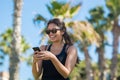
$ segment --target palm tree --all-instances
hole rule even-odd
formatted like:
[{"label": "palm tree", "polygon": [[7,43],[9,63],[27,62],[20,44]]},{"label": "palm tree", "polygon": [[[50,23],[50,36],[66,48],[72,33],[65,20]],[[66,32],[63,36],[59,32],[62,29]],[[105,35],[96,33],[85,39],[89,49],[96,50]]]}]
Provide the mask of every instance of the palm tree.
[{"label": "palm tree", "polygon": [[[12,38],[13,30],[11,29],[7,29],[5,32],[0,35],[1,40],[0,41],[0,51],[5,54],[3,57],[6,55],[11,56],[12,54],[12,47],[11,42],[12,44]],[[21,46],[21,52],[24,53],[30,48],[29,44],[27,43],[26,42],[24,37],[22,35],[21,44],[20,42]],[[15,62],[15,61],[11,63],[11,61],[8,63],[12,64],[16,63]],[[12,73],[10,73],[10,76],[11,78],[11,74],[14,74]],[[15,79],[14,80],[16,80],[16,79],[19,80],[15,77]],[[10,67],[12,66],[9,66],[10,70],[11,68]],[[15,75],[16,77],[16,74],[18,74],[17,72]],[[14,79],[13,78],[12,76],[12,80]],[[2,63],[4,63],[3,61]],[[19,57],[20,59],[20,56]],[[22,56],[21,57],[22,59]],[[15,65],[13,65],[13,66],[14,66]]]},{"label": "palm tree", "polygon": [[[104,23],[103,27],[103,28],[104,28],[108,27],[106,28],[110,27],[108,28],[112,28],[113,40],[113,54],[112,52],[113,56],[111,60],[112,64],[111,65],[111,80],[116,80],[117,72],[117,61],[118,57],[117,59],[118,49],[118,45],[119,41],[118,40],[120,32],[120,28],[118,22],[119,22],[119,18],[120,10],[119,12],[120,7],[119,4],[120,6],[120,1],[118,0],[106,0],[106,5],[109,11],[109,13],[106,18],[107,19],[102,20],[104,21],[103,25]],[[95,15],[92,21],[95,22],[97,19],[96,20],[94,19],[100,16],[101,16],[101,13],[99,14],[95,17]],[[95,23],[98,24],[98,22]],[[100,17],[99,19],[101,19]],[[104,26],[107,26],[105,27]]]},{"label": "palm tree", "polygon": [[19,79],[18,75],[19,77],[18,73],[19,69],[19,64],[20,60],[19,56],[21,52],[21,16],[22,8],[23,0],[15,0],[13,1],[14,3],[14,7],[13,22],[13,31],[12,38],[13,36],[12,43],[12,53],[11,51],[12,54],[10,56],[10,65],[9,70],[10,76],[9,80],[16,80],[17,79],[18,80]]},{"label": "palm tree", "polygon": [[85,57],[86,71],[86,76],[87,80],[94,80],[93,76],[93,72],[92,67],[91,58],[89,54],[88,47],[92,45],[92,44],[96,44],[97,47],[99,47],[100,43],[100,39],[101,41],[100,37],[93,28],[93,26],[88,22],[78,22],[73,24],[74,26],[74,30],[73,28],[74,32],[74,36],[73,34],[74,40],[75,38],[78,44],[79,49],[81,49],[84,53]]},{"label": "palm tree", "polygon": [[120,25],[117,23],[119,23],[120,9],[120,0],[106,0],[106,5],[109,11],[108,18],[107,18],[109,23],[108,24],[112,26],[113,41],[113,49],[112,56],[113,54],[111,61],[112,62],[111,67],[111,80],[116,80],[117,72],[117,68],[118,56],[117,58],[118,50],[119,43],[120,29]]},{"label": "palm tree", "polygon": [[87,20],[89,20],[89,22],[91,22],[95,29],[99,34],[101,38],[101,43],[100,47],[99,47],[95,50],[97,51],[99,56],[97,57],[99,57],[98,62],[100,73],[99,79],[102,80],[106,80],[105,77],[105,71],[106,67],[105,63],[106,65],[104,56],[105,52],[105,45],[107,44],[107,40],[105,36],[105,32],[111,28],[107,26],[106,27],[107,22],[104,16],[104,12],[102,7],[97,7],[95,8],[91,10],[90,9],[90,13],[91,17]]}]

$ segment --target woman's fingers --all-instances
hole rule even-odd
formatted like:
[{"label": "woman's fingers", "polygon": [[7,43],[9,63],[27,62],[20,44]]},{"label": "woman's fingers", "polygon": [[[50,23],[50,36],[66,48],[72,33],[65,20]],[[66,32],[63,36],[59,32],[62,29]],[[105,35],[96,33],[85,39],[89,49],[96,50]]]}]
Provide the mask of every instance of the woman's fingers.
[{"label": "woman's fingers", "polygon": [[34,58],[38,60],[49,60],[51,56],[50,54],[52,54],[50,52],[46,51],[42,51],[38,52],[38,53],[34,55]]},{"label": "woman's fingers", "polygon": [[38,58],[46,56],[43,54],[38,54],[37,57]]}]

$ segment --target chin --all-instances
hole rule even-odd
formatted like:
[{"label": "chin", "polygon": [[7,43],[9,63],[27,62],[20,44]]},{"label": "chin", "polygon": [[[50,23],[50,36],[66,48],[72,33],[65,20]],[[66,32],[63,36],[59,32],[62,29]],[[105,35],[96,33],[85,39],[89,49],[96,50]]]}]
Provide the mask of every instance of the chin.
[{"label": "chin", "polygon": [[50,38],[50,41],[53,42],[58,42],[59,41],[57,37],[53,38]]},{"label": "chin", "polygon": [[51,42],[56,42],[56,40],[54,39],[50,39]]},{"label": "chin", "polygon": [[55,42],[59,42],[56,40],[49,40],[54,43]]}]

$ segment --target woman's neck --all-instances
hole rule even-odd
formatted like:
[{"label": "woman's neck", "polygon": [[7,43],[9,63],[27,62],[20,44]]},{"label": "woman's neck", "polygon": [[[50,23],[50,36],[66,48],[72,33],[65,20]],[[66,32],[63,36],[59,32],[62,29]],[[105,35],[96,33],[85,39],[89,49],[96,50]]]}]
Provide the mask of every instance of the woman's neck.
[{"label": "woman's neck", "polygon": [[63,41],[59,42],[54,42],[52,45],[52,47],[56,48],[60,48],[63,47],[64,43]]}]

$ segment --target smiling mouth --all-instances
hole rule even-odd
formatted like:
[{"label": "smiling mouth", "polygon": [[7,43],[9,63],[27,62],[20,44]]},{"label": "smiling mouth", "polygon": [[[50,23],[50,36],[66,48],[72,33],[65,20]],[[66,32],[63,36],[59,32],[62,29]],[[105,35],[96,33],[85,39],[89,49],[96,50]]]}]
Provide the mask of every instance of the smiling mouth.
[{"label": "smiling mouth", "polygon": [[51,38],[55,38],[57,36],[48,36]]}]

